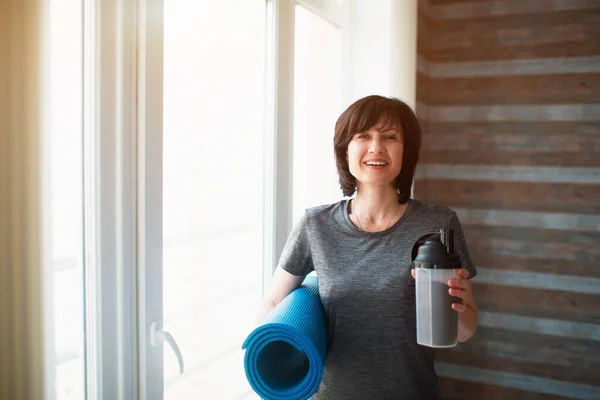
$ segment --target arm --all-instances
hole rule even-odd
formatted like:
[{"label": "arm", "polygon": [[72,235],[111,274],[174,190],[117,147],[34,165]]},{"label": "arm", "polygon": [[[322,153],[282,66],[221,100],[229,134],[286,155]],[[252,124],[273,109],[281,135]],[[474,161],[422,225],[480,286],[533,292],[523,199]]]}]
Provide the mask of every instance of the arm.
[{"label": "arm", "polygon": [[463,312],[459,314],[459,325],[458,342],[465,342],[471,338],[475,332],[478,324],[478,317],[476,308],[474,308],[474,302],[472,307],[467,304],[467,309]]},{"label": "arm", "polygon": [[275,307],[288,295],[294,290],[300,286],[305,276],[297,276],[290,273],[278,266],[273,276],[271,284],[262,302],[261,308],[257,318],[257,322],[261,323],[271,310]]}]

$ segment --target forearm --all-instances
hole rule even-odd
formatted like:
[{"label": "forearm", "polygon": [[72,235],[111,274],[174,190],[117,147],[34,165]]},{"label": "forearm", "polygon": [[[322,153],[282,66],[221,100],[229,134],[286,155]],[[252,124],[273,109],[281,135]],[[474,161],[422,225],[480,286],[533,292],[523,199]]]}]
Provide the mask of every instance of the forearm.
[{"label": "forearm", "polygon": [[273,301],[267,300],[263,300],[258,314],[256,317],[256,323],[260,324],[276,305]]},{"label": "forearm", "polygon": [[471,338],[477,329],[478,321],[477,309],[476,308],[474,302],[467,302],[466,305],[465,311],[458,315],[459,320],[458,323],[458,342],[465,342]]},{"label": "forearm", "polygon": [[258,323],[261,323],[268,314],[287,296],[301,284],[304,278],[303,276],[296,276],[291,274],[280,267],[278,267],[274,273],[270,287],[262,301],[260,310],[256,318]]}]

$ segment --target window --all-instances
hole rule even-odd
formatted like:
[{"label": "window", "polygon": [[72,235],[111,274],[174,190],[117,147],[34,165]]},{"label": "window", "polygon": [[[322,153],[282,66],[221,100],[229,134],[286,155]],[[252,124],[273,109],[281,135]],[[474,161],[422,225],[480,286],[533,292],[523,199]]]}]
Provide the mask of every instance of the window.
[{"label": "window", "polygon": [[295,10],[295,30],[294,113],[293,180],[294,184],[293,197],[293,218],[295,222],[308,207],[335,202],[342,198],[337,175],[333,150],[334,123],[341,111],[342,95],[342,42],[341,31],[339,27],[301,5],[296,5]]},{"label": "window", "polygon": [[165,399],[239,399],[252,395],[243,370],[241,344],[253,327],[262,292],[262,222],[265,59],[265,2],[261,0],[229,0],[217,2],[165,1],[164,28],[163,173],[163,326],[177,341],[185,363],[185,372],[180,376],[177,360],[169,346],[163,346]]},{"label": "window", "polygon": [[49,5],[49,34],[48,43],[50,95],[50,136],[49,167],[51,202],[50,208],[51,252],[54,279],[53,292],[54,301],[55,379],[56,399],[61,400],[77,400],[85,398],[85,377],[83,247],[83,195],[82,106],[83,53],[82,2],[78,0],[52,0]]},{"label": "window", "polygon": [[[138,3],[104,0],[101,8],[98,0],[52,0],[49,42],[51,94],[51,174],[56,360],[56,399],[116,398],[183,399],[237,399],[256,398],[245,377],[241,344],[253,327],[262,296],[264,277],[291,228],[292,212],[311,206],[340,199],[332,148],[333,126],[342,104],[342,50],[336,2],[329,1],[324,15],[308,1],[275,4],[261,0],[231,0],[216,2],[195,2],[148,0]],[[171,346],[152,341],[151,323],[174,337],[186,366],[182,374]],[[274,32],[269,32],[268,10],[287,13]],[[272,62],[279,56],[287,57],[285,62]],[[273,166],[269,153],[278,153]]]}]

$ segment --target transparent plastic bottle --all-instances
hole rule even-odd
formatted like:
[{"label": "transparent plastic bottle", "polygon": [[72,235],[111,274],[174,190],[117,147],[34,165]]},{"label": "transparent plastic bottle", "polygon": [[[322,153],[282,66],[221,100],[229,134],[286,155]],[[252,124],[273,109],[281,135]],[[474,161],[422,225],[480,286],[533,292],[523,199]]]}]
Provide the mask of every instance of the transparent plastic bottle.
[{"label": "transparent plastic bottle", "polygon": [[413,264],[415,268],[416,288],[417,344],[435,348],[452,347],[457,344],[458,330],[458,313],[452,309],[452,305],[457,299],[449,294],[448,281],[456,276],[456,269],[461,267],[457,255],[453,253],[453,231],[440,230],[440,234],[429,234],[420,239],[413,250]]}]

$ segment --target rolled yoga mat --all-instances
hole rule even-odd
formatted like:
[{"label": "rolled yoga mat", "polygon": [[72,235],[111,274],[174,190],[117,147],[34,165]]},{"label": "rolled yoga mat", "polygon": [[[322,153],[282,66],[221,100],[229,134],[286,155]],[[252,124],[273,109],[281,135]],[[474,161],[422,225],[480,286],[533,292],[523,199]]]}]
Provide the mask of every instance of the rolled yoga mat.
[{"label": "rolled yoga mat", "polygon": [[322,379],[327,343],[327,333],[325,313],[319,295],[316,276],[307,276],[300,287],[292,292],[272,310],[263,323],[250,333],[241,349],[246,349],[244,364],[246,376],[252,388],[262,399],[273,400],[296,400],[309,399],[318,389]]}]

